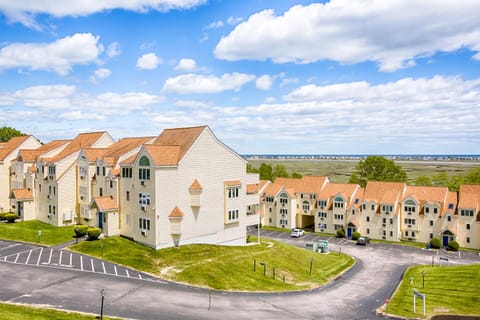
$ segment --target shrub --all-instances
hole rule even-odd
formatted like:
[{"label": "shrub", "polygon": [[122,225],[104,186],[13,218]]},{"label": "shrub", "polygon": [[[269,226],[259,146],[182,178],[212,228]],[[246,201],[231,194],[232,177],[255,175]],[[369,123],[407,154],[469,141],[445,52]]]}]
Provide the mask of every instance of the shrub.
[{"label": "shrub", "polygon": [[84,237],[87,233],[87,231],[89,227],[86,225],[79,225],[75,227],[74,230],[76,237],[79,238]]},{"label": "shrub", "polygon": [[434,249],[439,249],[441,247],[441,243],[440,239],[437,238],[433,238],[430,242],[430,247]]},{"label": "shrub", "polygon": [[356,240],[361,237],[361,234],[358,232],[354,232],[352,235],[352,240]]},{"label": "shrub", "polygon": [[7,213],[6,215],[5,213],[4,219],[5,217],[5,221],[6,219],[8,223],[12,223],[15,222],[15,221],[18,217],[18,215],[13,213]]},{"label": "shrub", "polygon": [[338,229],[336,233],[336,236],[339,238],[344,238],[345,236],[345,231],[342,229]]},{"label": "shrub", "polygon": [[458,243],[459,242],[457,242],[453,240],[448,243],[448,250],[454,251],[458,251],[460,247]]},{"label": "shrub", "polygon": [[5,216],[10,213],[6,212],[0,212],[0,221],[5,220],[6,220]]},{"label": "shrub", "polygon": [[90,226],[87,230],[87,232],[88,240],[93,241],[93,240],[97,240],[101,233],[102,233],[102,229],[98,228],[90,228]]}]

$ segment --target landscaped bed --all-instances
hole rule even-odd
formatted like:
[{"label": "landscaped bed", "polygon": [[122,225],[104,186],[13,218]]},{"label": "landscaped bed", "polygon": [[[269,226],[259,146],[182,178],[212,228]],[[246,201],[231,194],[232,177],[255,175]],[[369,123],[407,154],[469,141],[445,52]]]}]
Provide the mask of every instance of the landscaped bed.
[{"label": "landscaped bed", "polygon": [[[436,314],[469,315],[480,316],[480,265],[459,266],[417,266],[408,268],[398,289],[388,305],[388,314],[392,314],[410,318],[421,318],[423,314],[423,307],[421,298],[416,298],[416,313],[413,313],[413,290],[415,287],[418,292],[426,295],[426,312],[427,318]],[[424,276],[421,275],[423,270]]]},{"label": "landscaped bed", "polygon": [[0,238],[2,239],[27,242],[48,245],[55,245],[73,240],[74,232],[74,226],[62,227],[58,227],[35,220],[29,221],[22,221],[11,223],[4,222],[0,223]]},{"label": "landscaped bed", "polygon": [[354,264],[354,259],[346,255],[336,253],[320,254],[284,244],[268,239],[262,239],[262,243],[245,246],[189,245],[159,250],[155,250],[126,239],[119,237],[110,237],[99,241],[86,241],[71,247],[72,250],[91,255],[153,274],[165,279],[219,290],[244,291],[284,291],[305,290],[315,288],[325,284]]}]

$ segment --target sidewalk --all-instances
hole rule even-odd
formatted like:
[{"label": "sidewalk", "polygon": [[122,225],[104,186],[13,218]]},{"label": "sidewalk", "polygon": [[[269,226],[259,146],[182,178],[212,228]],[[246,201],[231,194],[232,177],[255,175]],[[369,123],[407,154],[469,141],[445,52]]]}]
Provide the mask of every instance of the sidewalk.
[{"label": "sidewalk", "polygon": [[86,240],[86,238],[84,237],[80,238],[76,238],[70,241],[59,244],[51,247],[53,249],[60,250],[72,245],[79,243]]}]

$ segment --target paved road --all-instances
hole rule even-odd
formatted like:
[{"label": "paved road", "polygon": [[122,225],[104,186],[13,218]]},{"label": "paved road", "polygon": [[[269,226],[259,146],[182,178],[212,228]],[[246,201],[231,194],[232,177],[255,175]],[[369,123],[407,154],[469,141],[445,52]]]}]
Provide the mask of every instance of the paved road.
[{"label": "paved road", "polygon": [[[40,268],[35,264],[17,264],[0,262],[1,285],[0,290],[0,300],[16,302],[49,305],[60,308],[98,313],[100,308],[100,291],[103,287],[106,291],[105,311],[108,315],[140,319],[312,319],[375,319],[375,309],[383,303],[384,299],[392,293],[407,265],[414,264],[431,264],[432,259],[437,263],[461,264],[475,262],[480,263],[479,255],[467,254],[461,258],[450,256],[448,261],[442,260],[432,252],[403,246],[376,244],[364,247],[355,246],[350,242],[341,242],[337,239],[331,239],[332,254],[341,250],[355,257],[358,263],[347,273],[323,288],[307,292],[274,294],[254,293],[230,293],[211,291],[169,283],[161,283],[133,278],[105,276],[102,272],[80,272],[64,268]],[[305,242],[313,240],[312,234],[299,239],[291,239],[288,234],[275,232],[265,232],[262,236],[272,237],[299,246],[304,246]],[[0,252],[9,251],[11,247]]]},{"label": "paved road", "polygon": [[2,240],[0,240],[0,261],[7,262],[13,264],[22,264],[40,267],[46,267],[58,269],[67,269],[88,272],[98,273],[112,276],[143,279],[144,280],[157,280],[152,276],[136,270],[84,255],[66,250],[62,248],[48,247]]}]

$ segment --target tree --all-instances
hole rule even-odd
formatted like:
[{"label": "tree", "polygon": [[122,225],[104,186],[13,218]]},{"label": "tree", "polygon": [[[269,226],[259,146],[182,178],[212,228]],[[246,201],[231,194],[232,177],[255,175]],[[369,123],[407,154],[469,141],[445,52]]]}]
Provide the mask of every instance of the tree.
[{"label": "tree", "polygon": [[414,180],[413,184],[417,186],[432,186],[433,184],[433,182],[431,178],[427,176],[419,176]]},{"label": "tree", "polygon": [[469,184],[480,184],[480,167],[475,167],[477,168],[471,168],[467,173],[464,178],[464,181],[462,182]]},{"label": "tree", "polygon": [[10,140],[13,137],[25,135],[25,134],[13,128],[4,126],[5,127],[0,127],[0,142],[6,142]]},{"label": "tree", "polygon": [[406,173],[401,166],[395,164],[393,160],[389,160],[382,156],[370,156],[360,161],[356,168],[357,172],[353,173],[350,179],[349,183],[357,183],[364,188],[368,180],[374,181],[378,181],[405,182],[407,178],[407,174]]},{"label": "tree", "polygon": [[293,172],[291,176],[291,177],[296,179],[300,179],[304,176],[303,175],[297,172]]},{"label": "tree", "polygon": [[250,164],[247,163],[246,168],[246,172],[249,173],[259,173],[259,169],[255,167],[254,167]]},{"label": "tree", "polygon": [[289,175],[284,165],[277,164],[274,168],[272,174],[272,178],[274,179],[278,177],[282,177],[287,178],[289,177]]},{"label": "tree", "polygon": [[273,170],[271,166],[265,163],[262,163],[259,169],[259,173],[260,179],[264,180],[268,180],[273,181],[273,177],[272,172]]}]

